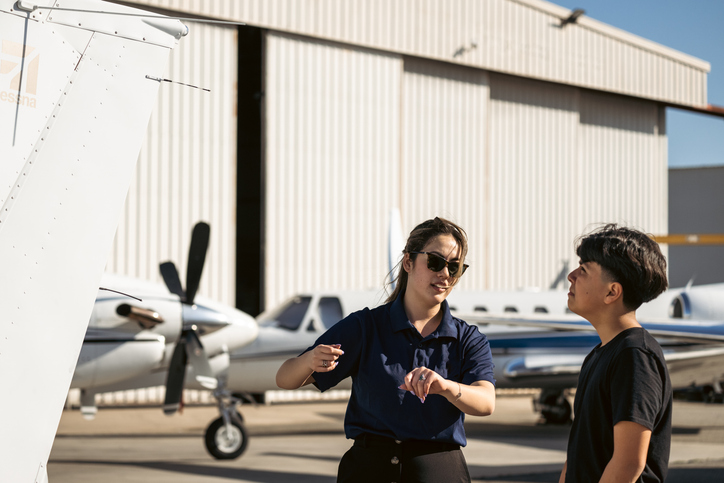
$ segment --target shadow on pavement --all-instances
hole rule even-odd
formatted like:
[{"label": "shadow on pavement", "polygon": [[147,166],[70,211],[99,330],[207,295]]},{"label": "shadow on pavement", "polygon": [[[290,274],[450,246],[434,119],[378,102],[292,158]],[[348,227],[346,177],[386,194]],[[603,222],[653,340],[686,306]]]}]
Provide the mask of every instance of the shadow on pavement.
[{"label": "shadow on pavement", "polygon": [[336,481],[335,477],[323,475],[265,470],[259,470],[201,465],[181,463],[157,462],[127,462],[92,460],[65,460],[52,463],[56,465],[107,465],[112,467],[127,466],[181,473],[187,475],[196,475],[200,477],[210,477],[225,478],[231,480],[243,480],[267,483],[286,483],[290,482],[301,483],[332,483]]},{"label": "shadow on pavement", "polygon": [[492,471],[484,466],[474,465],[468,466],[472,481],[489,482],[557,482],[562,469],[563,464],[551,464],[549,465],[521,465],[514,468],[502,467],[495,467],[495,473],[514,471],[521,474],[510,476],[493,476],[489,477],[485,476],[486,472],[491,473]]},{"label": "shadow on pavement", "polygon": [[335,463],[339,463],[340,457],[335,455],[336,456],[311,455],[294,453],[272,452],[265,452],[259,454],[262,456],[272,456],[288,458],[299,458],[307,460],[317,460],[330,461]]},{"label": "shadow on pavement", "polygon": [[531,447],[541,449],[548,449],[565,450],[571,425],[524,425],[479,423],[477,424],[466,425],[466,433],[468,440],[478,440],[490,442],[497,442]]},{"label": "shadow on pavement", "polygon": [[[720,468],[708,467],[700,467],[670,468],[666,480],[667,483],[721,483],[724,479],[724,460]],[[516,475],[501,477],[476,477],[474,476],[484,474],[486,468],[478,466],[473,473],[473,467],[469,468],[474,481],[493,483],[544,483],[549,482],[553,483],[557,482],[560,475],[561,465],[557,465],[557,469],[550,471],[538,472],[527,474]],[[524,473],[524,465],[518,468]]]}]

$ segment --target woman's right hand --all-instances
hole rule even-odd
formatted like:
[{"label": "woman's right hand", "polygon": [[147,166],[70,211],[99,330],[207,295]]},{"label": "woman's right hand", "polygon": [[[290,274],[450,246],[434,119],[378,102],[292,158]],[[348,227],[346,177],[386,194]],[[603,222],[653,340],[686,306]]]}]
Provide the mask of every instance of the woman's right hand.
[{"label": "woman's right hand", "polygon": [[314,372],[319,373],[328,372],[337,368],[337,361],[340,356],[344,354],[340,344],[336,344],[328,345],[320,344],[310,351],[308,351],[298,357],[294,357],[284,362],[277,372],[276,377],[277,386],[283,389],[295,389],[314,382]]},{"label": "woman's right hand", "polygon": [[345,353],[341,349],[341,345],[339,344],[328,345],[320,344],[313,349],[310,353],[309,368],[314,372],[328,372],[335,369],[338,363],[338,358]]}]

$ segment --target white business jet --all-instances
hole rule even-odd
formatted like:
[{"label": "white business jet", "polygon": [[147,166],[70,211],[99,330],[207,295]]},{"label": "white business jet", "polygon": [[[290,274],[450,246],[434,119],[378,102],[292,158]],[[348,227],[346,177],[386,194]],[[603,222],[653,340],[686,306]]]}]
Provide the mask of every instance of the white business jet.
[{"label": "white business jet", "polygon": [[0,400],[0,482],[47,482],[47,462],[101,278],[152,109],[171,49],[188,30],[180,22],[160,16],[144,19],[128,16],[109,16],[98,12],[142,13],[138,10],[93,0],[66,0],[59,11],[54,0],[23,1],[0,0],[0,268],[0,376],[8,389]]},{"label": "white business jet", "polygon": [[[580,367],[586,354],[600,341],[590,325],[568,311],[566,291],[485,291],[477,292],[453,291],[448,299],[451,309],[464,319],[477,324],[490,341],[495,365],[496,388],[542,388],[535,406],[546,422],[563,424],[571,419],[571,408],[565,394],[568,389],[576,386]],[[233,393],[248,393],[261,400],[265,391],[277,389],[274,382],[276,372],[284,360],[298,355],[313,343],[327,329],[353,311],[378,305],[387,297],[383,291],[355,292],[319,291],[295,295],[279,306],[258,316],[259,335],[253,343],[232,353],[228,387]],[[640,308],[639,318],[647,329],[659,338],[666,356],[674,386],[681,388],[696,383],[714,384],[724,378],[724,284],[668,290],[655,301]],[[337,388],[349,388],[352,384],[347,379]],[[715,319],[703,323],[696,319]],[[689,320],[682,320],[682,312]]]}]

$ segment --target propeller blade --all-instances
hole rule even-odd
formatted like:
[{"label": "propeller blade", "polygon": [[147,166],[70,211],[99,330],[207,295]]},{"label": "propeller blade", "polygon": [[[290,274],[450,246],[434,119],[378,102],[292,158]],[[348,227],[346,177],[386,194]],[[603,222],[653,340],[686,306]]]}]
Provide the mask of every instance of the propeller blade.
[{"label": "propeller blade", "polygon": [[186,287],[186,303],[192,304],[198,289],[205,261],[206,254],[208,247],[210,232],[210,228],[208,224],[203,222],[198,222],[193,229],[189,253],[187,268]]},{"label": "propeller blade", "polygon": [[182,288],[178,272],[174,263],[169,261],[160,264],[160,272],[165,283],[170,292],[179,296],[183,302],[186,300],[186,294]]},{"label": "propeller blade", "polygon": [[197,382],[207,389],[211,390],[216,389],[218,382],[214,375],[209,362],[208,357],[198,336],[195,330],[186,331],[186,349],[187,355],[192,367]]},{"label": "propeller blade", "polygon": [[174,350],[168,371],[166,386],[166,393],[163,408],[165,415],[172,415],[179,409],[184,385],[184,381],[186,370],[187,359],[186,346],[186,337],[181,337]]}]

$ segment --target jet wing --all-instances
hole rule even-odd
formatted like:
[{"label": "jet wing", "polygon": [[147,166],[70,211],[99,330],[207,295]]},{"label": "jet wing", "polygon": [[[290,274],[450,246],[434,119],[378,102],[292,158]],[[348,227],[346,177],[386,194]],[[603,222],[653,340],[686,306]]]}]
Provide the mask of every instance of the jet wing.
[{"label": "jet wing", "polygon": [[[498,387],[519,387],[562,388],[575,387],[580,369],[586,354],[572,352],[560,354],[549,353],[543,354],[539,353],[510,357],[500,356],[496,357],[496,377]],[[724,376],[724,346],[700,346],[668,347],[663,350],[673,388],[681,388],[698,384],[706,384],[721,380]]]},{"label": "jet wing", "polygon": [[146,18],[112,15],[100,12],[144,13],[134,9],[95,0],[65,0],[59,8],[55,0],[22,1],[0,0],[0,268],[0,377],[11,392],[0,398],[0,482],[47,482],[47,462],[100,281],[153,106],[169,54],[186,29],[180,22],[162,17]]},{"label": "jet wing", "polygon": [[[482,332],[488,335],[496,364],[496,377],[499,387],[525,387],[562,388],[575,386],[580,367],[587,353],[600,341],[591,325],[583,319],[573,314],[563,316],[506,314],[456,313],[457,317],[472,323],[478,323]],[[680,388],[695,384],[707,384],[724,379],[724,324],[716,321],[685,321],[657,320],[653,321],[640,321],[642,326],[660,341],[668,367],[673,387]]]},{"label": "jet wing", "polygon": [[[544,314],[537,314],[533,316],[528,316],[517,314],[508,315],[504,314],[499,315],[478,313],[455,313],[455,316],[472,323],[487,325],[487,324],[507,326],[512,326],[563,331],[596,331],[586,320],[574,314],[568,315],[548,316]],[[724,323],[717,321],[696,320],[676,321],[671,319],[665,320],[639,320],[640,324],[656,337],[665,337],[690,342],[724,342]],[[480,329],[485,333],[485,328]]]}]

